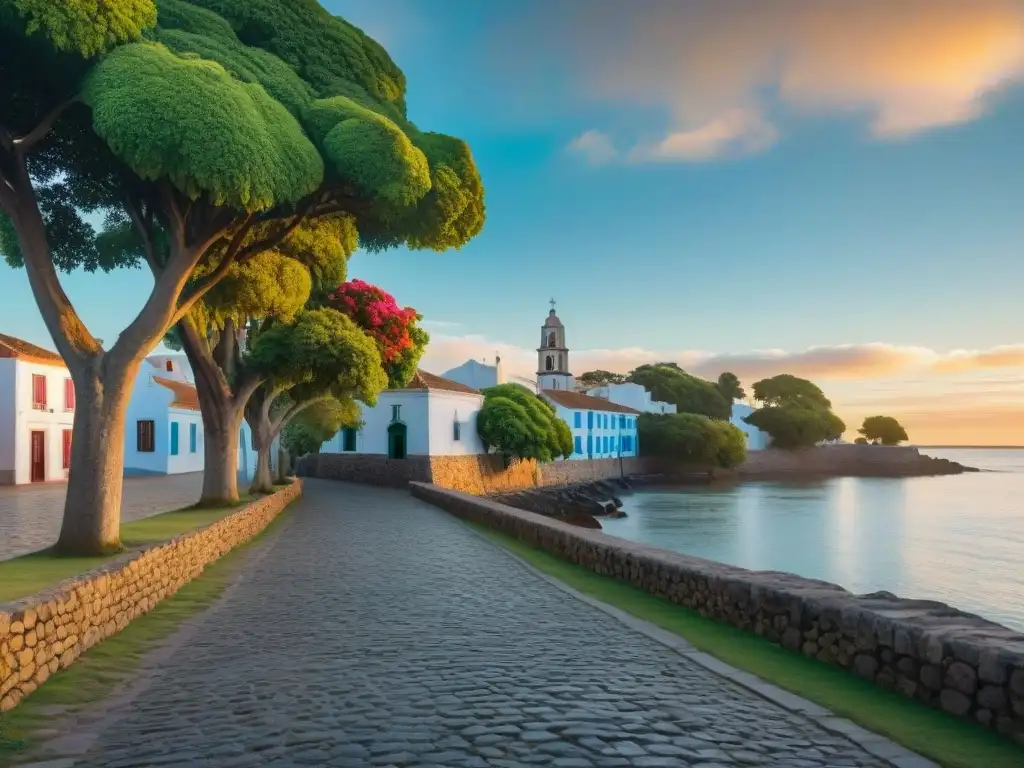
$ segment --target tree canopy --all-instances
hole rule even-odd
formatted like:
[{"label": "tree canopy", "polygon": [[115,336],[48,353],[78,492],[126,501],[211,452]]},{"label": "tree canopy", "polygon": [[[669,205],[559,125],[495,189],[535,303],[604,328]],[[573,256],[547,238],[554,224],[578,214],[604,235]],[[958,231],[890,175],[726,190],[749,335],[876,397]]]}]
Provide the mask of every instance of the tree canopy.
[{"label": "tree canopy", "polygon": [[771,436],[773,446],[786,449],[793,449],[813,446],[823,441],[839,439],[846,430],[846,425],[831,409],[831,403],[820,389],[810,381],[787,374],[783,374],[756,382],[753,386],[754,397],[763,406],[744,418],[746,422]]},{"label": "tree canopy", "polygon": [[576,378],[576,383],[587,389],[622,383],[626,382],[626,375],[598,369],[599,370],[589,371],[582,374]]},{"label": "tree canopy", "polygon": [[315,403],[301,412],[285,426],[281,434],[282,445],[295,457],[318,452],[324,443],[331,439],[343,427],[358,427],[360,423],[360,409],[358,403],[350,399],[342,401],[330,398]]},{"label": "tree canopy", "polygon": [[638,420],[638,437],[642,455],[662,457],[696,464],[730,468],[741,464],[746,459],[746,437],[740,429],[728,422],[709,418],[698,414],[683,413],[679,414],[642,414]]},{"label": "tree canopy", "polygon": [[477,431],[486,448],[502,455],[507,463],[512,459],[534,459],[540,462],[548,462],[560,457],[569,457],[573,451],[572,435],[567,425],[556,415],[556,411],[550,404],[521,385],[513,384],[502,384],[482,390],[485,397],[483,405],[477,416]]},{"label": "tree canopy", "polygon": [[720,392],[715,384],[686,373],[675,364],[657,363],[638,367],[629,374],[627,381],[639,384],[649,391],[655,400],[676,404],[678,412],[704,415],[713,419],[729,419],[731,415],[731,403]]},{"label": "tree canopy", "polygon": [[866,417],[862,426],[858,431],[867,441],[878,442],[884,445],[893,446],[902,442],[910,439],[905,429],[894,417],[881,415]]},{"label": "tree canopy", "polygon": [[730,372],[723,372],[719,376],[715,385],[722,397],[727,400],[730,404],[746,397],[746,393],[741,385],[739,378],[734,374]]}]

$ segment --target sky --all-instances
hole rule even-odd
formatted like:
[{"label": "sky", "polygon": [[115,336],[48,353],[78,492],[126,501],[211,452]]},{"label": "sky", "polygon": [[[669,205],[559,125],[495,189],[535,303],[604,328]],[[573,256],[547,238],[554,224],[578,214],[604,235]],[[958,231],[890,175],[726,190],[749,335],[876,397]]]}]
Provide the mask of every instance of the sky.
[{"label": "sky", "polygon": [[[470,358],[491,360],[500,352],[508,370],[528,374],[536,369],[541,325],[555,297],[576,375],[597,367],[624,372],[643,362],[671,360],[702,376],[733,370],[746,383],[780,372],[817,381],[853,432],[865,416],[881,413],[899,417],[917,444],[1024,444],[1023,217],[1024,183],[1024,0],[843,0],[539,1],[531,0],[321,0],[383,44],[407,75],[409,115],[420,128],[458,135],[470,143],[487,191],[487,222],[481,235],[458,252],[357,253],[349,274],[378,284],[421,312],[433,339],[422,366],[438,374]],[[143,272],[66,276],[66,290],[95,334],[111,342],[141,307],[152,283]],[[0,305],[0,330],[52,347],[22,273],[0,266],[6,298]]]}]

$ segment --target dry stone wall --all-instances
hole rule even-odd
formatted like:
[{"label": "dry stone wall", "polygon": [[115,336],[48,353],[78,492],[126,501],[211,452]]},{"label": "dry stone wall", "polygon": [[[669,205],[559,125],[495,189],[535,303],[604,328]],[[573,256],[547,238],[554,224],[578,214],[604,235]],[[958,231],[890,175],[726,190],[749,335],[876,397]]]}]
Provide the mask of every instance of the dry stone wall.
[{"label": "dry stone wall", "polygon": [[493,528],[600,574],[610,576],[710,617],[765,637],[789,649],[844,668],[876,684],[968,720],[976,721],[1024,744],[1024,635],[937,602],[901,599],[886,592],[856,597],[839,586],[783,573],[751,571],[638,544],[560,522],[482,498],[416,482],[410,487],[413,494],[462,518]]},{"label": "dry stone wall", "polygon": [[147,549],[127,553],[95,570],[66,581],[56,587],[14,603],[0,605],[0,712],[8,711],[46,682],[50,675],[73,664],[88,648],[115,634],[202,573],[206,566],[257,535],[291,502],[302,494],[302,481],[296,481],[288,487],[252,503],[208,526]]},{"label": "dry stone wall", "polygon": [[391,459],[384,455],[345,453],[320,453],[305,456],[297,462],[296,473],[301,476],[391,487],[405,488],[410,481],[430,482],[430,459],[425,456],[410,456],[405,459]]}]

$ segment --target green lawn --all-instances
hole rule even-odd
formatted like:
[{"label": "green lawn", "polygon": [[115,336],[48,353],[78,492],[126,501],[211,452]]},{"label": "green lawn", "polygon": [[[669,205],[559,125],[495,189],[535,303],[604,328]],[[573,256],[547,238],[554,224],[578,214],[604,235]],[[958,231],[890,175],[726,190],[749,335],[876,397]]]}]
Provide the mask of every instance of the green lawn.
[{"label": "green lawn", "polygon": [[[35,745],[43,740],[49,729],[59,724],[58,717],[100,700],[136,672],[145,654],[176,630],[180,623],[209,606],[220,596],[244,561],[241,555],[280,526],[288,513],[287,508],[262,532],[247,544],[237,548],[206,568],[201,576],[186,584],[174,595],[158,604],[153,610],[131,623],[120,633],[91,648],[70,667],[55,674],[33,694],[12,711],[0,716],[0,765],[5,764],[5,756],[18,753],[27,758]],[[213,510],[203,510],[203,517],[188,509],[158,517],[180,516],[182,526],[187,519],[210,522],[218,519]],[[150,532],[165,532],[171,528],[154,524],[133,530],[133,536],[147,537]],[[221,516],[229,510],[221,510]]]},{"label": "green lawn", "polygon": [[[91,557],[61,557],[53,555],[48,549],[10,560],[0,561],[0,603],[16,600],[33,594],[73,576],[86,572],[119,555]],[[214,523],[253,499],[246,496],[236,505],[205,508],[190,507],[164,513],[121,525],[122,542],[126,550],[162,542],[188,531]]]},{"label": "green lawn", "polygon": [[543,573],[559,579],[576,590],[679,635],[700,650],[818,704],[949,768],[1021,768],[1024,764],[1024,749],[977,725],[963,721],[893,693],[889,693],[837,667],[786,650],[762,638],[711,619],[613,579],[595,573],[505,535],[477,525],[471,525],[489,539],[522,558]]}]

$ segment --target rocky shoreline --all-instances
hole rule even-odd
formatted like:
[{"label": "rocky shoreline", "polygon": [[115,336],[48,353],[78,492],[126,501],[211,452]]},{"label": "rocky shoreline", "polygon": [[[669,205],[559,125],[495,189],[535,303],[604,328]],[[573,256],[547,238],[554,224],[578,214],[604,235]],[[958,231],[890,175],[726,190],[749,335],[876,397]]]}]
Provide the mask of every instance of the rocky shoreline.
[{"label": "rocky shoreline", "polygon": [[633,487],[631,482],[625,478],[555,486],[529,488],[516,491],[492,494],[487,497],[503,504],[581,527],[598,530],[602,529],[600,518],[621,518],[626,514],[622,509],[623,504],[618,494]]}]

